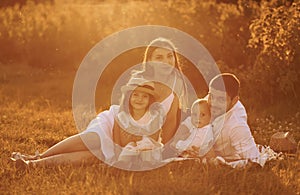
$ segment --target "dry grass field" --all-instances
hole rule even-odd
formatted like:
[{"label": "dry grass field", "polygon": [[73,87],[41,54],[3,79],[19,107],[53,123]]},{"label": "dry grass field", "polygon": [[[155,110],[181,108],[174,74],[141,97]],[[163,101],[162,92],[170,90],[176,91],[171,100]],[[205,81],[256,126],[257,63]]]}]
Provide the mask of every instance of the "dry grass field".
[{"label": "dry grass field", "polygon": [[[1,133],[0,142],[2,146],[0,166],[0,194],[49,194],[53,193],[80,194],[94,193],[103,194],[151,194],[155,193],[162,194],[247,194],[300,194],[300,159],[299,155],[280,161],[269,162],[264,168],[250,167],[240,170],[227,167],[218,167],[211,165],[204,165],[194,161],[174,162],[154,170],[142,172],[130,172],[110,167],[101,162],[91,165],[84,165],[76,168],[70,165],[32,169],[24,171],[17,170],[9,160],[11,152],[16,151],[33,154],[36,150],[42,151],[66,137],[76,133],[72,115],[71,102],[72,82],[76,72],[65,73],[58,71],[45,71],[24,66],[1,66],[0,85],[0,129]],[[250,122],[256,141],[261,144],[267,144],[271,134],[279,128],[292,131],[298,141],[299,139],[299,114],[295,116],[289,116],[284,120],[277,120],[272,117],[258,118],[250,117]]]},{"label": "dry grass field", "polygon": [[[174,27],[190,34],[203,43],[212,54],[222,71],[226,70],[237,74],[242,83],[242,99],[248,112],[248,121],[257,144],[268,145],[271,135],[279,131],[290,131],[299,144],[300,139],[299,84],[299,2],[295,0],[293,6],[279,5],[276,0],[262,1],[259,6],[256,1],[238,1],[237,5],[218,1],[179,0],[159,1],[112,1],[54,0],[55,4],[47,3],[34,4],[32,0],[24,6],[0,7],[0,156],[0,194],[223,194],[300,194],[300,157],[298,144],[298,153],[283,160],[269,162],[262,168],[252,166],[241,169],[234,169],[227,167],[202,164],[195,161],[173,162],[154,170],[142,172],[131,172],[117,169],[100,162],[90,165],[76,167],[69,165],[23,170],[17,170],[14,164],[9,159],[12,152],[17,151],[23,153],[34,154],[37,150],[41,152],[63,139],[77,133],[72,113],[72,92],[73,82],[80,62],[92,46],[107,36],[124,29],[141,25],[153,24]],[[96,94],[96,109],[100,111],[107,106],[109,88],[113,77],[101,86],[109,86]],[[136,59],[129,59],[123,56],[123,67],[136,63]],[[121,69],[116,66],[113,71]]]}]

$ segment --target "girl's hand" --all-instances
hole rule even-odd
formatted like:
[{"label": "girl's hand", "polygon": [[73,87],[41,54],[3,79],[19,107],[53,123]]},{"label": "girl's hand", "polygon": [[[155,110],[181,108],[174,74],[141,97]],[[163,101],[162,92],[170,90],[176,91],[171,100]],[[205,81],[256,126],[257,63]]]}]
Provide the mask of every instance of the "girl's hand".
[{"label": "girl's hand", "polygon": [[185,157],[198,158],[199,156],[199,151],[200,147],[194,146],[193,146],[187,150],[183,151],[181,155],[181,156]]}]

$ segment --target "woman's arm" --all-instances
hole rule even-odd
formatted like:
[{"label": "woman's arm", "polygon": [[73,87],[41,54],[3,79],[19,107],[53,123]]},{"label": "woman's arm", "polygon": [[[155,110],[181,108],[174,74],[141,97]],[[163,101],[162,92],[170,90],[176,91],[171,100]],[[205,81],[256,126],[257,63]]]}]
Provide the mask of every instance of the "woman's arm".
[{"label": "woman's arm", "polygon": [[181,122],[181,112],[179,108],[179,101],[177,96],[175,95],[174,94],[174,99],[171,106],[169,111],[166,116],[164,123],[164,124],[162,127],[162,142],[165,144],[171,140],[175,134]]}]

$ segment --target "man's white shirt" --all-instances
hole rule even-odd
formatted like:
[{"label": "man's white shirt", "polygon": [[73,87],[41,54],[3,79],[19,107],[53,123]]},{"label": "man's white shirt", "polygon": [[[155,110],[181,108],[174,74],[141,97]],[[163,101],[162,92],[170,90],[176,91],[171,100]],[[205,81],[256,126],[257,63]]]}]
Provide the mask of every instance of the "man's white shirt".
[{"label": "man's white shirt", "polygon": [[259,157],[259,152],[257,148],[249,127],[247,123],[247,116],[246,111],[244,107],[239,100],[229,111],[222,115],[216,118],[213,122],[213,129],[215,141],[214,150],[217,156],[220,156],[227,160],[254,159]]}]

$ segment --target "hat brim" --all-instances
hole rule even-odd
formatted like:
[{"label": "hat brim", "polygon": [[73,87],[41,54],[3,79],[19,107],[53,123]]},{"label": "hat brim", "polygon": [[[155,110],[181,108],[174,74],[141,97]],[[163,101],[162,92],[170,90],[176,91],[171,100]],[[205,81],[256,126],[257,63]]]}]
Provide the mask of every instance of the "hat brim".
[{"label": "hat brim", "polygon": [[124,85],[126,86],[122,86],[121,89],[122,93],[125,93],[129,91],[139,91],[150,94],[151,95],[155,98],[156,101],[159,97],[159,95],[153,90],[146,88],[142,86],[130,86]]}]

